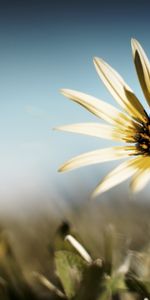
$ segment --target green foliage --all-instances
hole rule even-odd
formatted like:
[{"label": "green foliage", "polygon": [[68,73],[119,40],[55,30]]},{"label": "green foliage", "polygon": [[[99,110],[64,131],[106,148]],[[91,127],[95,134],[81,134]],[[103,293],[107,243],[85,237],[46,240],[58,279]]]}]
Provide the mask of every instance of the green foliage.
[{"label": "green foliage", "polygon": [[[105,225],[105,230],[98,231],[98,234],[94,236],[93,240],[100,237],[103,244],[99,252],[94,252],[94,246],[89,237],[89,229],[87,234],[88,238],[84,240],[84,235],[80,235],[80,230],[72,232],[74,239],[78,241],[74,236],[78,235],[80,241],[85,241],[76,245],[65,239],[66,234],[72,236],[71,228],[67,223],[63,223],[60,227],[56,226],[56,230],[53,239],[48,236],[46,247],[43,243],[38,243],[37,251],[45,247],[44,256],[47,252],[47,256],[41,262],[38,258],[36,251],[32,252],[33,241],[30,254],[33,254],[39,265],[36,270],[32,258],[29,257],[29,266],[25,269],[23,260],[19,260],[15,252],[15,248],[4,235],[0,235],[0,300],[95,300],[139,300],[150,299],[150,249],[148,243],[139,249],[130,251],[129,247],[123,247],[123,243],[119,248],[118,237],[120,237],[113,226],[108,224]],[[83,249],[86,251],[87,247],[91,260],[86,260]],[[44,261],[45,265],[41,265]],[[83,246],[78,248],[79,245]]]},{"label": "green foliage", "polygon": [[72,252],[68,251],[56,251],[55,255],[56,271],[60,279],[67,297],[70,299],[70,298],[74,297],[83,277],[84,272],[87,267],[85,261],[76,254]]},{"label": "green foliage", "polygon": [[125,276],[122,274],[115,273],[111,276],[107,275],[106,271],[107,269],[107,265],[99,259],[89,264],[83,261],[83,259],[78,255],[73,252],[67,251],[57,251],[55,254],[55,259],[57,276],[59,277],[63,287],[65,293],[68,299],[80,300],[84,299],[89,300],[97,300],[95,299],[103,300],[107,299],[111,297],[119,292],[127,291],[125,280]]}]

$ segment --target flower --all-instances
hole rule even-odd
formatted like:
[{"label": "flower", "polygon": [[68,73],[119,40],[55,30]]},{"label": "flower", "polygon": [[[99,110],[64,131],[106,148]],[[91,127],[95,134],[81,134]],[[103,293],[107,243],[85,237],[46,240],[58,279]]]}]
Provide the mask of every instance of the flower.
[{"label": "flower", "polygon": [[[98,74],[105,85],[114,98],[119,104],[124,111],[120,111],[111,105],[103,101],[91,96],[77,91],[66,89],[61,90],[62,94],[82,106],[95,115],[110,124],[92,123],[84,123],[61,126],[56,129],[60,130],[83,134],[118,141],[122,141],[126,143],[126,145],[102,149],[85,153],[75,157],[68,161],[60,167],[59,171],[68,171],[76,168],[98,163],[130,157],[131,158],[122,163],[107,175],[97,186],[93,193],[94,196],[104,192],[131,177],[131,181],[130,186],[132,191],[136,192],[144,188],[150,178],[150,118],[141,103],[130,88],[119,74],[103,60],[95,57],[94,62]],[[135,66],[140,84],[148,104],[150,105],[150,63],[144,51],[138,41],[133,38],[131,41],[133,57]]]}]

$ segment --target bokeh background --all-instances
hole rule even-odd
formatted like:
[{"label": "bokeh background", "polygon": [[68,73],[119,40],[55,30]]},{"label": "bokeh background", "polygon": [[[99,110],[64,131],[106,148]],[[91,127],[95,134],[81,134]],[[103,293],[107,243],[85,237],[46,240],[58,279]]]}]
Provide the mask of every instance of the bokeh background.
[{"label": "bokeh background", "polygon": [[[68,159],[80,153],[104,147],[113,143],[104,140],[59,132],[51,130],[56,126],[70,123],[96,121],[95,117],[77,105],[64,98],[59,92],[59,88],[69,88],[79,90],[91,94],[116,105],[114,101],[98,78],[92,62],[93,56],[100,56],[117,69],[145,105],[144,98],[140,89],[132,61],[130,42],[132,36],[139,40],[150,57],[150,37],[149,33],[150,23],[149,13],[150,9],[150,2],[145,0],[138,1],[119,1],[115,0],[95,1],[82,1],[20,0],[2,0],[0,4],[0,133],[1,144],[0,149],[0,215],[30,212],[36,213],[48,206],[50,210],[55,204],[59,205],[89,201],[89,196],[91,191],[102,177],[119,162],[107,163],[78,170],[71,173],[61,174],[56,173],[59,165]],[[149,200],[149,185],[143,192],[136,196],[130,195],[127,182],[100,196],[97,201],[109,201],[113,198],[119,201],[134,200],[140,202]]]}]

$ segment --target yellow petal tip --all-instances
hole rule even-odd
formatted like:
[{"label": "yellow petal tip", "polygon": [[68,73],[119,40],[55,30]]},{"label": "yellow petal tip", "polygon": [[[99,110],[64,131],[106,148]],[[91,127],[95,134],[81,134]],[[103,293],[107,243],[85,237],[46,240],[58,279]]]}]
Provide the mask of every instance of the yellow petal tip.
[{"label": "yellow petal tip", "polygon": [[99,61],[99,58],[95,56],[93,59],[93,60],[95,63],[98,59]]},{"label": "yellow petal tip", "polygon": [[134,38],[132,38],[131,41],[131,46],[133,51],[136,51],[139,46],[139,42]]},{"label": "yellow petal tip", "polygon": [[103,59],[102,59],[98,57],[94,57],[93,60],[94,64],[96,65],[103,62]]},{"label": "yellow petal tip", "polygon": [[135,38],[131,38],[131,44],[137,41]]},{"label": "yellow petal tip", "polygon": [[63,172],[63,167],[59,167],[58,170],[59,173]]},{"label": "yellow petal tip", "polygon": [[69,90],[65,88],[61,88],[63,89],[60,89],[60,93],[65,96],[67,95],[65,94],[67,94]]},{"label": "yellow petal tip", "polygon": [[63,172],[69,171],[68,164],[66,163],[62,165],[61,165],[58,170],[58,172],[62,173]]},{"label": "yellow petal tip", "polygon": [[60,127],[54,127],[53,130],[58,131],[63,131],[63,127],[62,129],[63,126],[58,126]]},{"label": "yellow petal tip", "polygon": [[101,194],[101,191],[99,189],[98,191],[96,187],[91,194],[91,199],[94,199]]}]

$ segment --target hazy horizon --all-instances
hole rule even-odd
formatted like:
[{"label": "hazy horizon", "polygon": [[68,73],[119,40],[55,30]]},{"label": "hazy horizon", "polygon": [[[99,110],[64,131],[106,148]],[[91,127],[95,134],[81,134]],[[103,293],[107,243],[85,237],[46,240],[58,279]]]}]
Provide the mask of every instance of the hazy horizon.
[{"label": "hazy horizon", "polygon": [[[101,57],[110,63],[122,75],[145,105],[145,101],[138,82],[132,59],[130,41],[133,36],[140,41],[150,58],[150,42],[148,29],[150,24],[149,13],[150,3],[146,1],[93,1],[89,3],[84,1],[63,1],[31,0],[29,1],[2,1],[0,8],[0,35],[1,39],[0,54],[0,78],[1,86],[0,90],[1,104],[0,116],[1,126],[1,142],[0,155],[1,159],[0,184],[0,196],[3,207],[9,207],[9,211],[14,208],[15,198],[18,206],[20,202],[19,197],[28,199],[32,195],[36,198],[41,192],[41,198],[48,198],[48,195],[54,195],[59,198],[60,194],[69,197],[74,200],[79,194],[75,195],[76,187],[80,182],[80,188],[83,194],[83,198],[88,195],[102,177],[120,162],[103,164],[75,171],[66,175],[56,173],[59,165],[67,159],[85,151],[97,149],[113,143],[93,138],[53,131],[54,127],[65,124],[96,120],[93,116],[83,109],[65,99],[59,92],[60,88],[69,88],[79,90],[91,94],[117,106],[115,102],[100,81],[94,68],[92,60],[95,55]],[[112,192],[118,196],[123,192],[129,194],[127,190],[127,183],[116,187],[113,191],[107,193],[105,197],[109,199]],[[142,193],[142,198],[148,199],[148,186]],[[32,205],[37,205],[35,200]],[[136,198],[140,199],[141,195]]]}]

